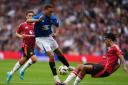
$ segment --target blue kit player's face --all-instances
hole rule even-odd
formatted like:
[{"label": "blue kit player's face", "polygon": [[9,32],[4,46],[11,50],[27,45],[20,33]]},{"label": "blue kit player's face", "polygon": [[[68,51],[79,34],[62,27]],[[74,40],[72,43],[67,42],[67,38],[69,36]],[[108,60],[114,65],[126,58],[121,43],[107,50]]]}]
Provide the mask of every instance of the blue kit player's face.
[{"label": "blue kit player's face", "polygon": [[46,16],[51,16],[54,11],[54,8],[47,8],[49,9],[45,9],[44,12]]}]

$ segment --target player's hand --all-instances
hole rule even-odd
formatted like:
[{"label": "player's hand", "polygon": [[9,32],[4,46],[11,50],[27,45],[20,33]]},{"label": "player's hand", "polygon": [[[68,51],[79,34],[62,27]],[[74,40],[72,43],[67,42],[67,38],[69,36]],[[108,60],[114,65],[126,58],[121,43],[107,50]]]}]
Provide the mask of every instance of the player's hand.
[{"label": "player's hand", "polygon": [[55,34],[54,32],[53,36],[57,36],[56,32]]},{"label": "player's hand", "polygon": [[20,38],[24,37],[20,34],[16,32],[16,36],[19,38]]},{"label": "player's hand", "polygon": [[22,35],[18,35],[19,38],[23,38],[23,36]]},{"label": "player's hand", "polygon": [[56,38],[57,34],[55,33],[51,35],[53,36],[51,37]]},{"label": "player's hand", "polygon": [[51,37],[56,38],[56,35],[54,34],[51,35],[53,36]]},{"label": "player's hand", "polygon": [[40,16],[39,18],[39,22],[43,20],[43,16]]},{"label": "player's hand", "polygon": [[59,30],[55,30],[55,31],[52,35],[55,39],[59,34]]}]

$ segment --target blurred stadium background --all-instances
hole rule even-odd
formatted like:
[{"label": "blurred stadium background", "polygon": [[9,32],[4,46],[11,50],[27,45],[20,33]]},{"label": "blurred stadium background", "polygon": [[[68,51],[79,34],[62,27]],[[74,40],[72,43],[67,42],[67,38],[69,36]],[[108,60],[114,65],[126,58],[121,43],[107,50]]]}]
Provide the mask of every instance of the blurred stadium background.
[{"label": "blurred stadium background", "polygon": [[[104,32],[112,32],[118,34],[118,42],[120,46],[124,53],[126,59],[128,60],[128,0],[0,0],[0,83],[1,81],[1,79],[4,80],[6,71],[8,71],[13,66],[15,62],[14,60],[15,60],[19,59],[20,55],[20,49],[21,39],[19,39],[15,36],[15,32],[19,24],[25,20],[25,11],[31,9],[35,11],[35,13],[36,13],[40,12],[43,5],[51,3],[55,6],[55,11],[60,20],[60,32],[56,39],[59,44],[60,47],[63,51],[64,52],[67,59],[72,62],[77,62],[81,62],[81,59],[86,58],[88,62],[97,62],[101,60],[102,59],[101,57],[105,51],[106,50],[102,40],[102,36]],[[95,82],[100,81],[98,82],[104,81],[111,82],[115,81],[115,83],[111,83],[105,84],[107,85],[111,85],[115,84],[120,85],[127,85],[128,83],[126,79],[120,81],[123,83],[116,83],[116,77],[120,80],[119,76],[123,77],[128,79],[128,77],[121,72],[123,71],[118,71],[114,76],[114,77],[109,79],[109,78],[102,80],[94,80]],[[47,56],[44,52],[40,53],[36,47],[35,52],[38,58],[38,60],[42,60],[47,61]],[[32,67],[31,72],[33,72],[28,74],[26,79],[29,78],[29,74],[35,73],[35,74],[42,71],[34,70],[35,69],[39,69],[35,67],[38,66],[36,67],[41,66],[41,62],[38,62],[35,66]],[[35,84],[32,85],[53,85],[51,84],[42,84],[39,83]],[[87,83],[87,85],[93,85],[95,84],[93,83]],[[104,84],[105,85],[104,83],[98,83],[94,85]],[[27,85],[27,83],[20,83],[23,85]],[[31,78],[27,81],[34,81]],[[42,70],[44,65],[48,65],[47,64],[43,63]],[[21,85],[16,83],[12,85]],[[44,77],[43,76],[43,72],[42,75],[40,78]],[[76,63],[75,64],[73,63],[74,66],[76,66]],[[18,78],[14,78],[15,81]],[[89,78],[87,81],[90,82]],[[4,85],[1,83],[0,84],[0,85]],[[56,64],[59,65],[61,64]]]}]

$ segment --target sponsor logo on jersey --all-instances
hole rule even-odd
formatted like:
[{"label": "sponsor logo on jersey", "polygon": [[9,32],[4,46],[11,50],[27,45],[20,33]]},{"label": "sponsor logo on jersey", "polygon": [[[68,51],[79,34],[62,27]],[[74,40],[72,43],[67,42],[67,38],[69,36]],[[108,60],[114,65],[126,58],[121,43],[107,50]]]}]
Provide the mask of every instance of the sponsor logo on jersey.
[{"label": "sponsor logo on jersey", "polygon": [[28,26],[26,26],[25,29],[28,29]]}]

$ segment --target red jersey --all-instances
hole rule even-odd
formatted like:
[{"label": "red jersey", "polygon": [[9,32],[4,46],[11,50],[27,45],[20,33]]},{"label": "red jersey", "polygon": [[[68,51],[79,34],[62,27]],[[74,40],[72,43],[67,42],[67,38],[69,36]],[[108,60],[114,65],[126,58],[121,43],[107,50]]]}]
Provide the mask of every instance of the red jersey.
[{"label": "red jersey", "polygon": [[101,63],[105,68],[107,72],[111,73],[114,72],[115,69],[117,65],[121,65],[120,64],[118,60],[119,60],[119,55],[122,55],[122,53],[118,45],[114,44],[113,46],[109,47],[107,53],[106,51],[105,57]]},{"label": "red jersey", "polygon": [[34,29],[34,23],[33,23],[24,22],[20,24],[18,29],[15,31],[18,33],[22,33],[23,37],[22,47],[27,46],[31,48],[34,48],[35,44],[35,40]]}]

